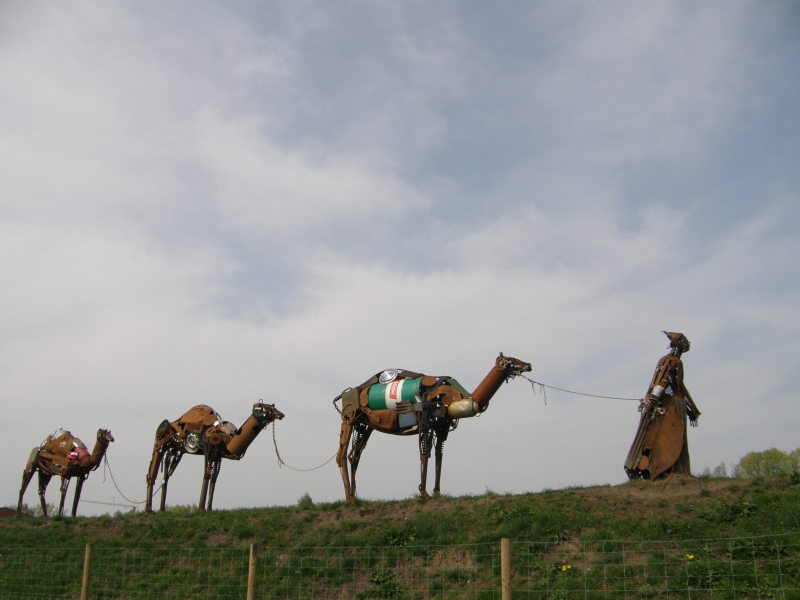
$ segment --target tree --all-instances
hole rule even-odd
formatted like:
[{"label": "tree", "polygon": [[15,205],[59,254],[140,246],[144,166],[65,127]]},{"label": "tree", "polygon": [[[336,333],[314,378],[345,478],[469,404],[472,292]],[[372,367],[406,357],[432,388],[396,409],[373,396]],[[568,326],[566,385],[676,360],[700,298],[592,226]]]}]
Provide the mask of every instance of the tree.
[{"label": "tree", "polygon": [[712,477],[717,478],[728,478],[727,470],[725,462],[723,462],[716,467],[715,467],[711,474]]},{"label": "tree", "polygon": [[761,452],[750,452],[740,459],[739,463],[734,467],[733,476],[739,478],[787,476],[800,471],[800,448],[788,453],[775,448],[771,448]]},{"label": "tree", "polygon": [[726,465],[724,461],[718,465],[713,470],[708,466],[700,473],[699,477],[708,479],[713,478],[727,478],[728,476]]}]

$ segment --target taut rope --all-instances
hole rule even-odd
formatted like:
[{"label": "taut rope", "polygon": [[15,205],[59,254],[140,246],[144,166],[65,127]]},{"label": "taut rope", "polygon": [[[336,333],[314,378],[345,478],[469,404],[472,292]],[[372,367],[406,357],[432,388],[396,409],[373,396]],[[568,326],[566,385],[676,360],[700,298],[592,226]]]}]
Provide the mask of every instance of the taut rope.
[{"label": "taut rope", "polygon": [[534,395],[536,392],[536,385],[540,386],[543,396],[545,404],[547,404],[545,388],[548,388],[572,394],[596,398],[629,401],[635,401],[639,402],[643,400],[642,398],[630,398],[606,396],[585,393],[573,391],[548,385],[531,379],[521,374],[519,375],[530,382],[531,382]]}]

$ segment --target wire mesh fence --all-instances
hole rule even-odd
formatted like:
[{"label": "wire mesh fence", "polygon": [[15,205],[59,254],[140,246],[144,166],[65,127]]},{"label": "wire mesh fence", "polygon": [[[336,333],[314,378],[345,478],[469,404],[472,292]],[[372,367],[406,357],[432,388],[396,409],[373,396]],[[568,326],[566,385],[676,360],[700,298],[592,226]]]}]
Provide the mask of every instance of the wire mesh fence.
[{"label": "wire mesh fence", "polygon": [[582,543],[569,541],[557,544],[512,543],[512,564],[516,572],[512,583],[514,597],[558,599],[563,598],[664,598],[729,599],[770,598],[793,599],[800,598],[800,534],[792,534],[708,540],[692,540],[668,542],[599,541]]},{"label": "wire mesh fence", "polygon": [[[479,588],[491,587],[493,564],[499,565],[499,550],[497,545],[344,548],[331,552],[318,549],[267,550],[259,568],[259,598],[336,598],[359,600],[371,598],[471,598]],[[499,589],[500,582],[498,578],[495,585]]]},{"label": "wire mesh fence", "polygon": [[[142,549],[96,548],[92,553],[90,575],[89,598],[242,598],[242,580],[246,585],[248,570],[248,548],[219,549]],[[0,599],[13,598],[47,599],[80,598],[85,556],[83,551],[67,550],[49,548],[45,549],[0,549]]]},{"label": "wire mesh fence", "polygon": [[[432,546],[339,548],[261,548],[255,557],[253,574],[250,578],[251,548],[94,548],[90,564],[90,576],[83,597],[101,599],[151,599],[194,598],[333,599],[364,600],[372,598],[413,599],[502,599],[500,542],[492,544]],[[726,598],[763,598],[800,599],[800,533],[745,538],[670,542],[586,541],[566,540],[558,543],[518,542],[511,543],[510,597],[531,599]],[[0,599],[81,598],[85,558],[82,551],[58,549],[0,549]],[[257,584],[248,591],[248,580]]]}]

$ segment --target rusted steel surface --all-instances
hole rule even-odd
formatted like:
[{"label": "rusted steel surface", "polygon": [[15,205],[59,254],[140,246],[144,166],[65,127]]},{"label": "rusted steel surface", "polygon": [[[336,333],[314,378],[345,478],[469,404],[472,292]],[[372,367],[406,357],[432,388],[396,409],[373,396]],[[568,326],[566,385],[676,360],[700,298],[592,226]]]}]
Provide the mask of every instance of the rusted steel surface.
[{"label": "rusted steel surface", "polygon": [[665,414],[656,418],[660,423],[658,433],[651,445],[649,470],[651,479],[656,477],[671,467],[678,459],[684,446],[685,428],[684,419],[678,414],[677,403],[673,403],[666,410]]},{"label": "rusted steel surface", "polygon": [[23,474],[16,515],[21,515],[24,494],[34,474],[38,473],[38,492],[43,512],[47,517],[47,509],[45,497],[47,486],[53,476],[59,476],[61,480],[60,490],[61,494],[58,514],[62,516],[67,491],[71,478],[77,478],[71,515],[75,517],[83,485],[90,472],[98,468],[109,445],[114,439],[109,430],[98,429],[95,445],[91,453],[82,441],[67,431],[59,429],[49,436],[37,447],[33,449]]},{"label": "rusted steel surface", "polygon": [[152,498],[156,479],[160,470],[163,474],[161,490],[160,510],[165,511],[168,482],[184,454],[202,454],[206,461],[198,511],[212,510],[214,492],[222,459],[238,460],[243,457],[248,447],[268,424],[285,416],[273,405],[260,402],[253,405],[252,413],[239,429],[229,422],[222,420],[218,413],[206,405],[196,405],[174,422],[164,420],[156,430],[155,442],[147,480],[146,512],[152,512]]},{"label": "rusted steel surface", "polygon": [[625,469],[630,479],[642,478],[651,480],[670,474],[691,475],[687,435],[687,420],[694,426],[701,415],[684,384],[684,373],[681,358],[682,354],[689,351],[690,341],[681,333],[664,331],[670,341],[670,353],[659,360],[644,399],[638,408],[642,414],[635,437],[625,462]]},{"label": "rusted steel surface", "polygon": [[440,491],[441,469],[444,443],[461,418],[468,418],[486,411],[491,399],[503,383],[531,369],[530,364],[511,357],[506,357],[501,353],[490,371],[471,395],[451,376],[436,377],[402,369],[388,369],[375,375],[357,387],[345,389],[334,401],[334,407],[339,399],[342,403],[340,414],[342,419],[339,448],[336,459],[341,472],[347,501],[352,503],[356,496],[356,473],[361,455],[373,431],[395,435],[417,436],[420,456],[421,482],[418,489],[422,497],[428,497],[426,486],[428,463],[432,450],[436,458],[434,494]]},{"label": "rusted steel surface", "polygon": [[[501,354],[497,359],[495,365],[474,391],[471,398],[479,405],[481,413],[487,408],[490,400],[499,389],[509,378],[507,374],[510,368],[513,372],[516,367],[514,363],[522,362],[510,357],[505,357]],[[531,369],[529,363],[521,363],[528,367],[514,373],[513,377],[522,372],[529,372]]]}]

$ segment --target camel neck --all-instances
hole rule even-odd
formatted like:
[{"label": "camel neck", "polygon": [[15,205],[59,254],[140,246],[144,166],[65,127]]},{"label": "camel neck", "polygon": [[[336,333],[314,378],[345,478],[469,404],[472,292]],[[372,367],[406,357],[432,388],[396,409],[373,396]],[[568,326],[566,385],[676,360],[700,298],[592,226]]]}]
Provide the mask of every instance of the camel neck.
[{"label": "camel neck", "polygon": [[506,380],[505,370],[495,365],[477,387],[471,396],[475,402],[480,408],[481,412],[485,410],[490,400]]},{"label": "camel neck", "polygon": [[98,439],[95,444],[94,448],[89,458],[90,464],[95,465],[100,463],[108,447],[109,442]]}]

